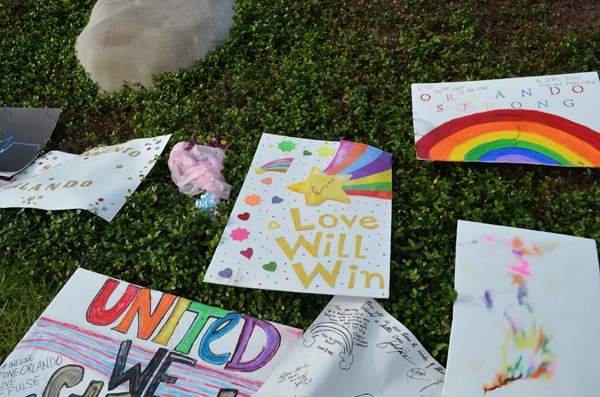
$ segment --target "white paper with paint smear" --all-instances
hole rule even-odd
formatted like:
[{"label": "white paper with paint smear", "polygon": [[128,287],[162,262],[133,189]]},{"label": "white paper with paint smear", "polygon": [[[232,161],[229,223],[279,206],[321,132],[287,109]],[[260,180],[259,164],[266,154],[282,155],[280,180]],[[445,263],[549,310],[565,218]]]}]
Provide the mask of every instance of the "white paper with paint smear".
[{"label": "white paper with paint smear", "polygon": [[470,222],[460,221],[458,225],[455,284],[458,295],[454,310],[444,395],[450,397],[504,397],[521,396],[554,397],[599,395],[596,377],[600,347],[596,340],[600,332],[600,279],[596,245],[594,240],[564,235]]}]

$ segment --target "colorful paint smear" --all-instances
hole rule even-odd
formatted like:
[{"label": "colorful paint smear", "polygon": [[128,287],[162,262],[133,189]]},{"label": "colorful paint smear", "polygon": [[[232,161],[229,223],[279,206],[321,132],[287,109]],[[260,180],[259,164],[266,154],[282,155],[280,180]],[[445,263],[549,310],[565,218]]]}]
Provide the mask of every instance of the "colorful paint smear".
[{"label": "colorful paint smear", "polygon": [[[505,331],[505,339],[501,347],[502,359],[500,369],[493,380],[483,386],[483,390],[487,392],[507,385],[513,382],[531,379],[539,379],[552,380],[556,364],[556,359],[550,348],[550,339],[544,330],[543,324],[537,324],[535,311],[529,301],[527,284],[532,274],[531,265],[527,257],[540,257],[544,255],[538,246],[534,244],[527,248],[519,236],[511,240],[497,241],[511,252],[514,258],[512,262],[506,263],[507,273],[515,290],[514,293],[519,307],[526,309],[523,317],[519,318],[512,317],[510,309],[505,309],[504,314],[507,324]],[[486,290],[486,296],[490,293]]]},{"label": "colorful paint smear", "polygon": [[600,278],[597,247],[594,240],[558,234],[464,221],[458,221],[456,246],[455,287],[457,298],[454,304],[446,374],[443,389],[444,397],[504,397],[525,396],[548,397],[583,396],[597,395],[597,381],[590,374],[595,372],[600,348],[596,340],[600,330]]}]

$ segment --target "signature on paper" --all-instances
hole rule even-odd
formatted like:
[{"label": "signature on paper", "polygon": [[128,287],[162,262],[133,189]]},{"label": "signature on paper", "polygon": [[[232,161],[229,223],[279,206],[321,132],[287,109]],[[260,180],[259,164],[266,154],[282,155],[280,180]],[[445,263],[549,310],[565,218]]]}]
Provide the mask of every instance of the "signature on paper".
[{"label": "signature on paper", "polygon": [[408,349],[404,348],[403,342],[398,335],[394,335],[391,341],[383,342],[377,344],[376,347],[384,349],[389,349],[386,353],[397,353],[407,361],[414,365],[416,364],[412,360],[412,359],[409,355]]}]

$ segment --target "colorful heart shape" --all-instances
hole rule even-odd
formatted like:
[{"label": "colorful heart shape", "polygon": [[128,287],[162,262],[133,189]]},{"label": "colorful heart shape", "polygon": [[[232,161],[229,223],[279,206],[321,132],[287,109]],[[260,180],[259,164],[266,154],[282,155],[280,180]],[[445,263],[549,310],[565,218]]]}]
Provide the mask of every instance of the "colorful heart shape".
[{"label": "colorful heart shape", "polygon": [[282,226],[275,221],[272,221],[268,223],[268,229],[271,230],[275,230],[281,227],[279,226]]},{"label": "colorful heart shape", "polygon": [[304,150],[303,153],[304,156],[308,156],[312,155],[312,152],[308,151],[309,150]]},{"label": "colorful heart shape", "polygon": [[220,277],[227,278],[231,278],[233,272],[231,268],[227,268],[223,270],[218,272],[218,274]]},{"label": "colorful heart shape", "polygon": [[272,200],[271,200],[273,204],[278,204],[284,201],[283,198],[282,198],[278,196],[276,196],[272,197]]},{"label": "colorful heart shape", "polygon": [[274,272],[277,268],[277,263],[273,261],[272,261],[268,263],[263,265],[263,269],[270,272]]},{"label": "colorful heart shape", "polygon": [[247,258],[247,259],[251,259],[251,258],[253,254],[253,249],[250,247],[245,250],[240,251],[240,254]]},{"label": "colorful heart shape", "polygon": [[271,177],[268,177],[263,179],[262,178],[261,183],[262,183],[266,185],[270,185],[272,182],[273,181]]},{"label": "colorful heart shape", "polygon": [[247,212],[243,212],[245,213],[239,214],[236,216],[241,220],[246,221],[250,218],[250,214]]}]

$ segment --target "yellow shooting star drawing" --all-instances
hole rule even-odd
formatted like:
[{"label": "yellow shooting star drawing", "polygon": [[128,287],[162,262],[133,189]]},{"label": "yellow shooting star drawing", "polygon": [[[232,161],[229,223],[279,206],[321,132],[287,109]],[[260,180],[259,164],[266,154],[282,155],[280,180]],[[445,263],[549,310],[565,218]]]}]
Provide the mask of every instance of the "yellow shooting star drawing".
[{"label": "yellow shooting star drawing", "polygon": [[327,200],[332,200],[350,204],[350,200],[344,190],[344,186],[352,176],[351,174],[330,175],[326,174],[316,167],[313,166],[307,179],[301,182],[288,186],[288,189],[305,195],[305,201],[307,205],[314,205],[319,204]]}]

